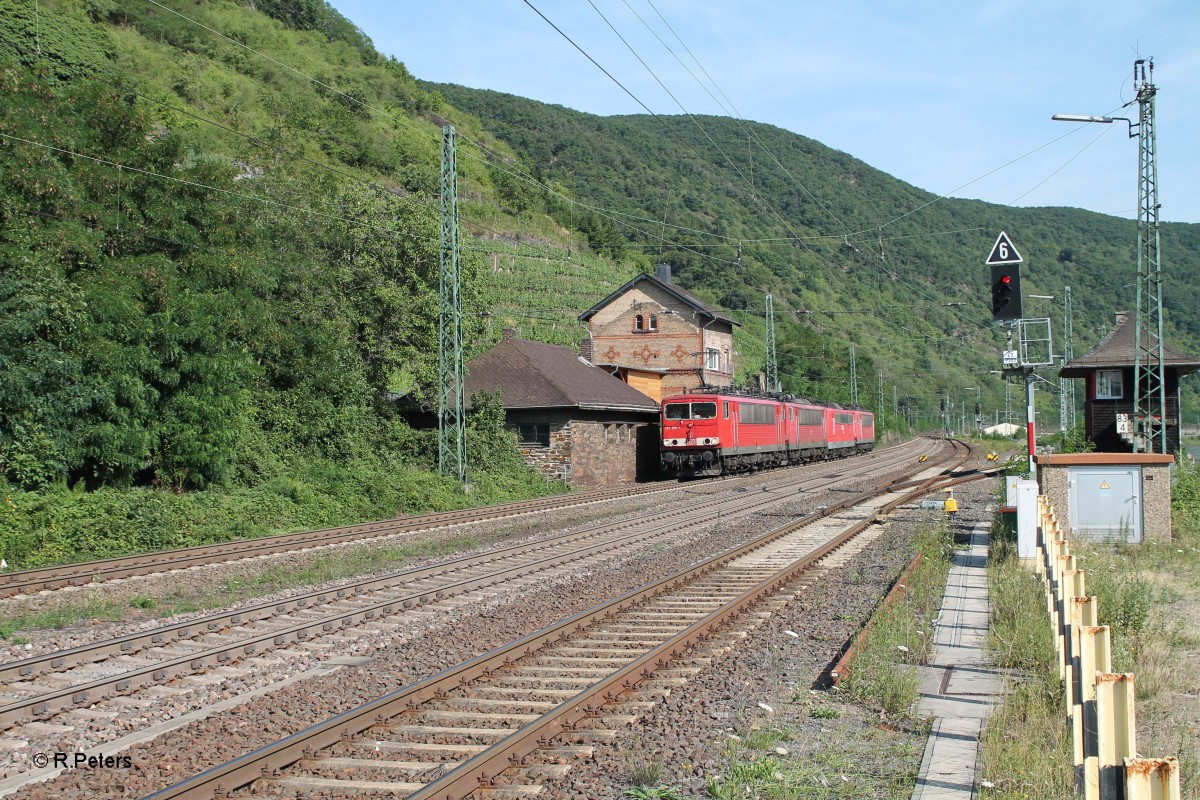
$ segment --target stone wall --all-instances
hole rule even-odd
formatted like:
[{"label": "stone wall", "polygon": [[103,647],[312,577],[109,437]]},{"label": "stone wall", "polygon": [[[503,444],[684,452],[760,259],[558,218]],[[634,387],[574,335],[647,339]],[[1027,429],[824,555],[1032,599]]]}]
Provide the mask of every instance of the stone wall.
[{"label": "stone wall", "polygon": [[520,452],[525,461],[548,480],[572,480],[571,460],[572,454],[571,423],[555,422],[550,424],[550,442],[548,447],[536,445],[520,445]]},{"label": "stone wall", "polygon": [[510,429],[521,423],[545,423],[549,425],[549,446],[520,445],[520,451],[525,461],[548,480],[565,480],[580,488],[595,488],[633,483],[639,479],[656,477],[658,467],[658,443],[656,415],[652,412],[623,419],[610,412],[579,410],[513,410],[508,412],[506,421]]},{"label": "stone wall", "polygon": [[638,429],[644,426],[632,423],[614,422],[595,422],[573,421],[571,425],[572,445],[572,457],[571,468],[573,485],[592,488],[634,483],[637,478],[638,450]]}]

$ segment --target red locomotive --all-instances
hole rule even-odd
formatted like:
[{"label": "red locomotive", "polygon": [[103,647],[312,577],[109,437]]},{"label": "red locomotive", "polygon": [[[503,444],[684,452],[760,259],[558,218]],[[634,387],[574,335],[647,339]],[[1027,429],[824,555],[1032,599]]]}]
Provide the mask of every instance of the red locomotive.
[{"label": "red locomotive", "polygon": [[661,409],[662,467],[683,477],[714,476],[729,472],[808,462],[867,452],[873,449],[875,438],[873,413],[857,408],[799,400],[790,395],[767,396],[740,392],[732,387],[700,387],[694,392],[663,398]]}]

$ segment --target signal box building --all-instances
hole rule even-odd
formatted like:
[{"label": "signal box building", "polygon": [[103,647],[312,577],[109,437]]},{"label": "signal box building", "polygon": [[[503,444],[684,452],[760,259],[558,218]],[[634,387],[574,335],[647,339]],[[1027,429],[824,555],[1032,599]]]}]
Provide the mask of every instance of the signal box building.
[{"label": "signal box building", "polygon": [[580,315],[579,319],[588,326],[589,339],[584,342],[583,352],[591,361],[659,403],[663,397],[690,391],[701,385],[732,386],[734,374],[733,327],[736,323],[728,315],[708,307],[673,283],[669,265],[658,265],[656,275],[640,274]]},{"label": "signal box building", "polygon": [[500,344],[466,364],[466,392],[469,399],[476,391],[500,392],[507,428],[516,433],[523,458],[549,480],[566,480],[578,487],[597,487],[631,483],[639,478],[658,475],[658,406],[655,401],[564,347],[519,339],[509,328]]},{"label": "signal box building", "polygon": [[[1114,329],[1085,355],[1075,359],[1061,368],[1060,375],[1066,378],[1083,378],[1086,384],[1085,403],[1085,435],[1096,445],[1097,451],[1105,453],[1132,453],[1134,436],[1134,375],[1136,320],[1127,312],[1117,312]],[[1164,344],[1165,407],[1164,411],[1165,439],[1168,454],[1176,454],[1181,446],[1179,386],[1181,377],[1200,369],[1200,357],[1189,356],[1170,349]],[[1139,450],[1145,452],[1144,444]]]}]

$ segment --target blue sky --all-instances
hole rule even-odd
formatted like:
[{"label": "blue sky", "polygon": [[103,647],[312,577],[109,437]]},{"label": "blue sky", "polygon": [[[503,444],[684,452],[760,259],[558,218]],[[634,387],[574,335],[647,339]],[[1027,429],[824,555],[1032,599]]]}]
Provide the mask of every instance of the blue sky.
[{"label": "blue sky", "polygon": [[[1154,58],[1161,220],[1200,223],[1200,3],[1195,0],[1089,0],[963,0],[796,2],[787,0],[529,0],[656,114],[726,114],[709,91],[742,117],[804,134],[930,192],[1018,206],[1073,206],[1126,217],[1137,216],[1138,147],[1123,123],[1106,125],[1051,122],[1053,113],[1137,116],[1137,106],[1118,108],[1134,98],[1133,63],[1137,57]],[[372,39],[380,52],[397,57],[418,78],[502,91],[595,114],[646,113],[642,107],[565,40],[523,0],[462,0],[449,4],[407,0],[329,0]],[[729,101],[709,85],[707,92],[639,20],[639,15],[702,81],[708,73]],[[616,34],[624,37],[666,87],[665,91]]]}]

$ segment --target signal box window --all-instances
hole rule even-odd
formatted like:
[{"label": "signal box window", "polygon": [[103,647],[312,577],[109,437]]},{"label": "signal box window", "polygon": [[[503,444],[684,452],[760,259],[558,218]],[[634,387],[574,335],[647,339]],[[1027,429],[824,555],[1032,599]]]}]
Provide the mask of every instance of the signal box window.
[{"label": "signal box window", "polygon": [[526,445],[541,446],[548,447],[550,443],[549,428],[549,423],[529,423],[517,425],[518,440],[520,444]]},{"label": "signal box window", "polygon": [[1096,384],[1095,399],[1123,399],[1123,374],[1121,370],[1109,370],[1107,371],[1097,371],[1096,376]]}]

